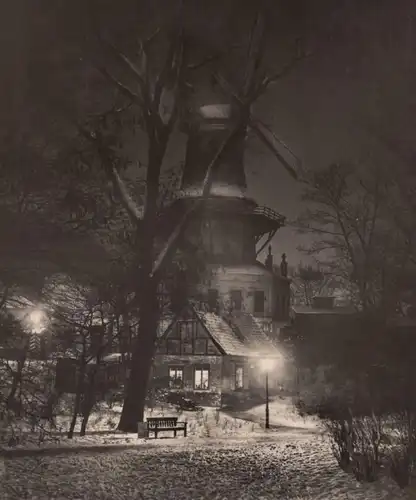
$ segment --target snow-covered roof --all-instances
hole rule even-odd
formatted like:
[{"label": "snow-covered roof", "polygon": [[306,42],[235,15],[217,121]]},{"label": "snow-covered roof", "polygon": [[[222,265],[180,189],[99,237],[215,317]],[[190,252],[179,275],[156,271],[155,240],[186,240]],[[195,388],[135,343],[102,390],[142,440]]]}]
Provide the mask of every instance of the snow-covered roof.
[{"label": "snow-covered roof", "polygon": [[248,348],[241,339],[240,340],[228,322],[217,314],[209,312],[196,312],[199,318],[215,342],[221,347],[225,354],[229,355],[244,356],[249,356],[250,352]]},{"label": "snow-covered roof", "polygon": [[[245,313],[241,313],[237,316],[233,316],[229,318],[225,318],[215,313],[198,310],[191,306],[189,306],[195,316],[201,323],[215,342],[222,350],[227,355],[251,357],[264,356],[279,356],[280,352],[274,345],[266,334],[260,321],[257,321],[251,314]],[[180,320],[183,315],[179,314],[174,321]],[[166,329],[168,329],[174,322],[170,322]]]},{"label": "snow-covered roof", "polygon": [[[239,186],[227,184],[228,183],[213,182],[210,191],[210,196],[224,197],[241,198],[246,198],[246,190]],[[175,197],[178,198],[200,198],[203,194],[203,189],[201,184],[198,184],[194,186],[189,186],[178,191]]]},{"label": "snow-covered roof", "polygon": [[300,314],[305,315],[347,315],[354,314],[357,312],[355,308],[347,306],[335,306],[331,308],[315,308],[310,306],[298,305],[293,305],[292,308],[292,312],[296,315]]}]

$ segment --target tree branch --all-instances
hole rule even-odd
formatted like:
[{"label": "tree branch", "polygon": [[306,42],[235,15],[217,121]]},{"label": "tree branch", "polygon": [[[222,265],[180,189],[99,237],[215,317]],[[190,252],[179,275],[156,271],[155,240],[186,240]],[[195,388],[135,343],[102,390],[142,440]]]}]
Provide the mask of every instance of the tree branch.
[{"label": "tree branch", "polygon": [[140,208],[134,201],[129,192],[125,183],[121,178],[118,172],[115,167],[112,167],[109,173],[115,188],[123,205],[123,206],[133,222],[137,225],[142,221],[142,212]]},{"label": "tree branch", "polygon": [[113,85],[117,87],[123,95],[124,95],[134,102],[140,105],[143,105],[141,97],[115,78],[104,68],[98,68],[98,69],[102,74],[104,76],[113,83]]},{"label": "tree branch", "polygon": [[245,99],[239,96],[232,87],[222,75],[215,73],[214,78],[220,86],[240,107],[244,112],[248,109],[248,125],[256,134],[261,141],[276,157],[290,175],[297,181],[298,177],[296,171],[285,159],[271,142],[253,119],[249,111],[251,105],[257,100],[258,96],[256,92],[252,92],[250,96]]},{"label": "tree branch", "polygon": [[124,207],[132,221],[136,225],[141,222],[142,218],[141,211],[129,193],[126,185],[118,173],[116,169],[109,160],[110,150],[100,143],[99,135],[91,132],[87,130],[78,124],[76,126],[81,135],[93,144],[105,165],[105,169]]},{"label": "tree branch", "polygon": [[300,62],[305,60],[313,55],[313,53],[303,53],[305,54],[298,55],[294,58],[286,65],[279,71],[274,74],[275,75],[266,76],[263,80],[259,86],[258,91],[259,96],[265,92],[269,86],[277,82],[281,79],[289,74]]}]

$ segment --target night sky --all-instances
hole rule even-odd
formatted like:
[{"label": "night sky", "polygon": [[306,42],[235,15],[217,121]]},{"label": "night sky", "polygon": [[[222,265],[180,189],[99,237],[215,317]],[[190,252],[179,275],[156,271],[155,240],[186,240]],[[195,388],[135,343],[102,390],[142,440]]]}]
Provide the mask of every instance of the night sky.
[{"label": "night sky", "polygon": [[[255,113],[275,131],[297,154],[306,168],[315,169],[337,161],[351,161],[361,163],[388,162],[393,167],[400,160],[375,135],[382,134],[400,143],[400,147],[412,158],[412,140],[415,129],[416,82],[415,47],[415,26],[416,2],[409,0],[290,0],[269,2],[269,33],[266,62],[274,71],[286,63],[294,52],[295,40],[301,38],[306,49],[314,54],[297,66],[291,73],[270,89],[255,108]],[[47,100],[62,84],[54,81],[56,70],[49,64],[62,58],[59,47],[77,47],[70,52],[75,61],[80,60],[80,45],[88,36],[86,5],[92,2],[77,0],[67,2],[17,0],[1,7],[2,75],[1,90],[3,109],[22,98],[24,88],[30,94],[32,88],[42,89]],[[246,159],[246,170],[250,194],[262,205],[267,205],[292,219],[301,211],[300,187],[255,139],[250,141]],[[257,2],[236,0],[187,1],[187,26],[208,46],[221,46],[247,32]],[[94,11],[99,24],[105,26],[114,39],[128,38],[133,31],[165,17],[173,1],[101,0]],[[290,264],[295,264],[302,258],[295,249],[302,240],[289,227],[278,231],[273,243],[276,263],[280,261],[280,254],[286,252]],[[46,60],[49,53],[48,70],[29,71],[30,62],[36,58]],[[66,78],[62,88],[70,92],[71,78]]]}]

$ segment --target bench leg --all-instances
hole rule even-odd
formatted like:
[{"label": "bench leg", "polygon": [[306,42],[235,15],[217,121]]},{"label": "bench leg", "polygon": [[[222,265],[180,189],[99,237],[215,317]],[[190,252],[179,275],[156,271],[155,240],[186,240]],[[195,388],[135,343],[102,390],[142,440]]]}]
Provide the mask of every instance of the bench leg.
[{"label": "bench leg", "polygon": [[184,437],[187,437],[187,427],[185,427],[184,430]]},{"label": "bench leg", "polygon": [[176,439],[177,435],[177,431],[175,428],[174,432],[174,436]]}]

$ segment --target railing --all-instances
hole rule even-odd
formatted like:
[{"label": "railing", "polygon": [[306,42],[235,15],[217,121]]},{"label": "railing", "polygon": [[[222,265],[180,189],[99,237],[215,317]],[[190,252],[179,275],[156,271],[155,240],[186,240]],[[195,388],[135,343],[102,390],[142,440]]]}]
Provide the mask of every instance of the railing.
[{"label": "railing", "polygon": [[277,221],[283,223],[285,219],[285,217],[271,209],[271,208],[263,206],[257,206],[253,211],[254,214],[259,215],[263,215],[272,220]]}]

